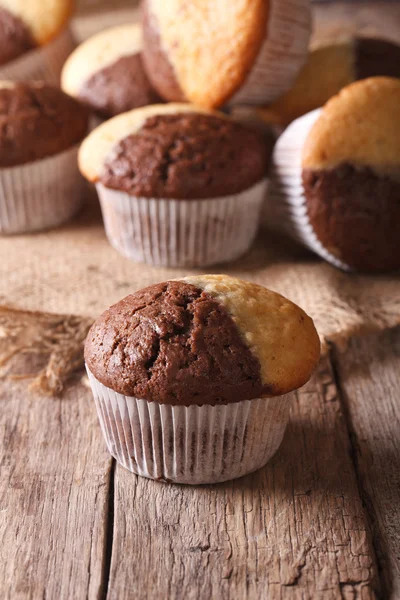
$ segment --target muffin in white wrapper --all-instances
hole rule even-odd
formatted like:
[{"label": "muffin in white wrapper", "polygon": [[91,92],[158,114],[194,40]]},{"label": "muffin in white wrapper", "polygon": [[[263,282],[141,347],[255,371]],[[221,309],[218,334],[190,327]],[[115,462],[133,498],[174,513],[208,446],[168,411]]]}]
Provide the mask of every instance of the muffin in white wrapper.
[{"label": "muffin in white wrapper", "polygon": [[143,60],[150,80],[161,96],[170,101],[186,101],[210,108],[218,107],[227,104],[249,104],[256,105],[270,103],[289,89],[306,60],[311,32],[311,9],[309,0],[271,0],[267,2],[254,2],[248,1],[237,3],[220,0],[209,1],[193,0],[189,5],[182,0],[174,0],[167,5],[161,0],[146,0],[143,4],[143,33],[144,37]]},{"label": "muffin in white wrapper", "polygon": [[294,391],[309,379],[318,361],[320,350],[319,339],[312,321],[301,309],[281,296],[257,285],[221,275],[200,275],[155,284],[131,294],[104,312],[93,325],[85,343],[85,361],[100,423],[109,451],[122,466],[139,475],[168,482],[191,484],[215,483],[243,476],[264,466],[277,450],[282,440]]},{"label": "muffin in white wrapper", "polygon": [[171,103],[144,107],[121,114],[103,123],[86,138],[79,152],[79,166],[83,175],[97,187],[107,235],[111,245],[124,255],[133,260],[170,267],[200,267],[234,260],[247,251],[253,242],[259,224],[262,206],[267,190],[267,173],[271,150],[271,141],[259,133],[218,112],[208,111],[192,105]]},{"label": "muffin in white wrapper", "polygon": [[59,154],[23,165],[6,168],[0,168],[0,234],[6,234],[27,233],[58,226],[75,216],[81,207],[85,191],[85,183],[77,167],[77,159],[78,147],[74,147]]},{"label": "muffin in white wrapper", "polygon": [[282,231],[307,247],[335,266],[347,271],[351,268],[341,261],[322,246],[313,229],[308,217],[302,179],[302,157],[303,147],[311,130],[321,113],[321,109],[316,109],[293,122],[284,132],[277,141],[273,153],[269,194],[265,198],[262,214],[262,220],[264,225],[275,230]]},{"label": "muffin in white wrapper", "polygon": [[315,110],[295,120],[284,132],[277,142],[273,152],[270,187],[263,212],[263,221],[268,227],[284,231],[333,265],[346,271],[387,272],[400,269],[400,239],[398,233],[400,218],[400,133],[398,124],[400,120],[400,84],[398,79],[386,77],[374,77],[350,84],[329,100],[323,108]]},{"label": "muffin in white wrapper", "polygon": [[230,196],[212,199],[190,200],[178,200],[158,198],[140,198],[121,192],[109,189],[101,184],[96,185],[101,205],[106,233],[111,245],[122,254],[135,261],[170,267],[189,267],[204,266],[231,261],[245,253],[250,247],[258,229],[260,214],[267,188],[267,180],[263,180],[246,191]]},{"label": "muffin in white wrapper", "polygon": [[42,81],[54,85],[59,85],[62,68],[67,58],[74,49],[76,45],[71,31],[67,26],[58,36],[48,43],[33,49],[25,53],[13,60],[0,66],[0,79],[15,81],[22,81],[33,80]]},{"label": "muffin in white wrapper", "polygon": [[258,470],[268,462],[279,448],[287,423],[290,405],[290,394],[280,397],[254,399],[231,404],[215,406],[200,405],[184,407],[161,404],[122,395],[104,386],[87,370],[100,424],[110,454],[123,466],[135,474],[158,480],[184,484],[196,484],[215,483],[237,478]]}]

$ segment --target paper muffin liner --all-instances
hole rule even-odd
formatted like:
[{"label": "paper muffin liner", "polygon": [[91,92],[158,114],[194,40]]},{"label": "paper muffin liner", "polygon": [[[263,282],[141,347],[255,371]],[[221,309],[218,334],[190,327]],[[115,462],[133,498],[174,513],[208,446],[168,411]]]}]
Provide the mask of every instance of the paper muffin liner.
[{"label": "paper muffin liner", "polygon": [[96,185],[100,200],[107,237],[114,248],[127,257],[136,261],[169,267],[188,267],[205,266],[234,260],[247,251],[253,242],[259,223],[261,210],[267,187],[267,180],[263,180],[243,192],[230,196],[200,200],[184,200],[137,197],[107,188],[101,184]]},{"label": "paper muffin liner", "polygon": [[67,221],[75,215],[81,206],[84,194],[85,182],[78,170],[77,161],[78,148],[76,146],[59,154],[19,166],[0,168],[0,234],[26,233],[57,226]]},{"label": "paper muffin liner", "polygon": [[259,54],[252,69],[243,85],[231,99],[229,104],[253,104],[258,105],[269,104],[289,90],[305,61],[308,53],[308,48],[311,31],[311,9],[309,0],[271,0],[267,34],[266,40],[261,47]]},{"label": "paper muffin liner", "polygon": [[136,474],[153,479],[178,483],[193,484],[216,483],[243,476],[264,466],[276,452],[282,440],[288,419],[291,393],[280,397],[255,399],[219,406],[173,406],[151,402],[120,394],[104,386],[87,369],[100,423],[109,451],[119,464]]},{"label": "paper muffin liner", "polygon": [[273,151],[271,177],[268,196],[266,197],[262,213],[262,222],[268,228],[284,232],[335,266],[344,270],[351,270],[350,266],[344,263],[323,246],[316,235],[308,217],[304,187],[302,181],[302,154],[304,144],[322,109],[316,109],[293,122],[285,131],[277,142]]},{"label": "paper muffin liner", "polygon": [[66,59],[76,46],[71,30],[67,27],[54,40],[43,46],[36,48],[5,64],[0,67],[0,79],[4,80],[19,81],[34,80],[43,81],[50,84],[59,86],[61,71]]}]

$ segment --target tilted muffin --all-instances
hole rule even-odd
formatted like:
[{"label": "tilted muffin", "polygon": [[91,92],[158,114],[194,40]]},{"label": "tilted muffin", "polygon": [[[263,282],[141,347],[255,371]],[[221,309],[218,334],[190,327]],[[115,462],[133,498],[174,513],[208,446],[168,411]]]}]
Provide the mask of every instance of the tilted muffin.
[{"label": "tilted muffin", "polygon": [[142,43],[140,26],[136,24],[126,24],[105,30],[93,36],[80,45],[70,56],[66,62],[62,72],[61,85],[63,90],[70,95],[84,102],[91,109],[101,117],[108,118],[135,108],[155,103],[160,100],[157,94],[151,86],[143,68],[141,56]]},{"label": "tilted muffin", "polygon": [[72,51],[74,44],[72,36],[67,26],[74,7],[73,0],[0,0],[0,79],[22,80],[33,79],[43,80],[53,84],[58,84],[62,65],[68,55]]},{"label": "tilted muffin", "polygon": [[295,119],[323,105],[344,87],[355,81],[375,76],[387,76],[400,78],[400,46],[387,40],[371,38],[355,37],[342,42],[320,47],[311,52],[306,63],[299,74],[293,88],[271,105],[257,110],[262,119],[268,123],[282,126],[286,126]]},{"label": "tilted muffin", "polygon": [[162,0],[145,0],[143,6],[143,32],[144,36],[143,57],[149,79],[163,98],[172,101],[188,101],[209,108],[218,107],[226,102],[250,104],[269,103],[289,89],[306,58],[311,28],[310,5],[308,0],[241,0],[233,2],[229,0],[171,0],[167,3]]},{"label": "tilted muffin", "polygon": [[94,130],[83,143],[79,155],[80,170],[88,180],[96,184],[102,208],[106,232],[111,244],[123,254],[135,260],[168,266],[201,266],[232,260],[247,251],[253,240],[258,226],[261,209],[266,190],[266,174],[271,150],[261,135],[229,119],[222,114],[209,112],[189,104],[164,104],[137,109],[113,118]]},{"label": "tilted muffin", "polygon": [[320,342],[312,320],[297,306],[283,297],[260,286],[223,275],[199,275],[152,285],[125,298],[107,310],[92,326],[85,345],[85,359],[101,425],[110,453],[125,467],[137,474],[156,479],[193,484],[218,482],[242,476],[263,466],[279,447],[286,425],[291,392],[304,384],[310,377],[319,359]]},{"label": "tilted muffin", "polygon": [[371,272],[388,271],[400,268],[400,79],[377,77],[354,83],[346,87],[323,107],[294,121],[279,139],[274,151],[270,193],[265,211],[266,220],[272,226],[284,229],[327,260],[340,268]]},{"label": "tilted muffin", "polygon": [[81,204],[83,180],[80,175],[77,164],[77,146],[87,133],[88,114],[86,109],[60,90],[47,84],[35,82],[30,83],[4,82],[0,83],[0,233],[21,233],[55,226],[65,221],[76,213]]}]

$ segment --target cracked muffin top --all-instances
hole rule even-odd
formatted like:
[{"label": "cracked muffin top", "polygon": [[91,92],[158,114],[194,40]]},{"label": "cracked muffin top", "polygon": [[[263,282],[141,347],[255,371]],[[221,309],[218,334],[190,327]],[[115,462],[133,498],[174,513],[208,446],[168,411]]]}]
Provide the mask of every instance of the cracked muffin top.
[{"label": "cracked muffin top", "polygon": [[319,339],[312,320],[297,306],[283,297],[260,286],[223,275],[204,275],[152,285],[127,297],[104,312],[91,328],[85,346],[85,360],[90,371],[101,383],[119,393],[164,404],[179,405],[224,404],[257,398],[282,395],[303,385],[309,378],[319,359],[320,347]]},{"label": "cracked muffin top", "polygon": [[0,167],[4,167],[24,164],[56,154],[65,150],[80,142],[87,132],[88,118],[87,110],[76,101],[57,88],[41,83],[15,83],[2,81],[0,85]]},{"label": "cracked muffin top", "polygon": [[82,173],[92,182],[98,181],[107,187],[143,197],[186,199],[197,199],[223,196],[238,193],[247,189],[266,177],[270,153],[270,148],[260,134],[239,124],[219,113],[207,111],[183,104],[155,105],[131,111],[108,121],[91,133],[82,145],[79,161]]}]

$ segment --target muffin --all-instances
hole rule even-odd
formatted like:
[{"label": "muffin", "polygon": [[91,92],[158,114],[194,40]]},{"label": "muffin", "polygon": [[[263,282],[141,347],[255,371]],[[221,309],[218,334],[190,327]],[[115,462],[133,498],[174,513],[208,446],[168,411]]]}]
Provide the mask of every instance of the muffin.
[{"label": "muffin", "polygon": [[170,101],[188,101],[207,108],[219,107],[228,101],[233,104],[259,104],[271,102],[289,89],[306,59],[311,27],[310,0],[261,0],[233,2],[226,0],[193,0],[189,3],[182,0],[173,0],[166,3],[162,0],[143,0],[143,60],[149,79],[161,96]]},{"label": "muffin", "polygon": [[79,163],[82,174],[97,186],[107,235],[111,244],[120,252],[133,260],[166,266],[203,266],[235,259],[249,249],[256,233],[267,184],[266,175],[271,149],[260,134],[216,112],[210,112],[189,104],[162,104],[136,109],[113,118],[94,130],[83,143],[79,155]]},{"label": "muffin", "polygon": [[44,83],[3,82],[0,85],[0,233],[19,233],[38,230],[58,225],[72,217],[80,207],[84,182],[79,173],[77,165],[77,146],[87,132],[88,113],[85,108],[60,90]]},{"label": "muffin", "polygon": [[63,63],[74,47],[74,42],[67,24],[73,10],[73,0],[31,0],[27,1],[17,0],[0,0],[0,79],[20,80],[42,80],[52,84],[58,84]]},{"label": "muffin", "polygon": [[214,483],[239,477],[262,467],[279,448],[287,422],[291,392],[304,384],[310,377],[319,359],[320,342],[312,320],[297,306],[283,297],[260,286],[223,275],[201,275],[152,285],[125,298],[107,310],[92,326],[85,343],[85,360],[99,418],[109,451],[119,463],[136,474],[160,480],[189,484]]},{"label": "muffin", "polygon": [[274,148],[270,191],[265,210],[265,220],[272,227],[283,229],[331,263],[343,269],[370,272],[384,272],[400,268],[400,79],[377,77],[354,83],[346,87],[323,107],[296,120],[286,130]]},{"label": "muffin", "polygon": [[400,78],[400,45],[381,39],[355,37],[342,42],[321,47],[311,52],[292,89],[270,106],[257,110],[259,116],[268,123],[284,127],[297,118],[323,105],[344,87],[355,81],[375,76],[387,76]]},{"label": "muffin", "polygon": [[141,31],[138,24],[127,24],[108,29],[92,37],[79,46],[71,55],[66,62],[62,72],[61,85],[65,92],[83,102],[95,113],[100,117],[106,119],[135,108],[155,103],[160,99],[151,86],[143,68],[141,57]]}]

